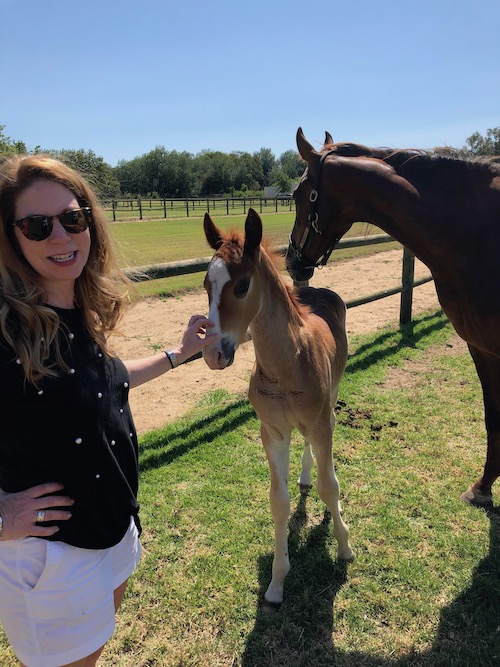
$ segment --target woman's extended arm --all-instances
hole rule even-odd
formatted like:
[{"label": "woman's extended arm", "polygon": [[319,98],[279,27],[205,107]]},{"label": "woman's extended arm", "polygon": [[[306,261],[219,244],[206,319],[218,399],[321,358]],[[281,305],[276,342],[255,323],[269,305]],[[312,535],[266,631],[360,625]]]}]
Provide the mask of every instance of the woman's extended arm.
[{"label": "woman's extended arm", "polygon": [[[199,352],[208,344],[213,341],[217,334],[207,334],[207,329],[214,325],[204,315],[192,315],[179,345],[171,349],[179,365]],[[172,369],[172,364],[165,351],[151,356],[135,360],[128,360],[123,362],[129,372],[131,389],[155,378]]]}]

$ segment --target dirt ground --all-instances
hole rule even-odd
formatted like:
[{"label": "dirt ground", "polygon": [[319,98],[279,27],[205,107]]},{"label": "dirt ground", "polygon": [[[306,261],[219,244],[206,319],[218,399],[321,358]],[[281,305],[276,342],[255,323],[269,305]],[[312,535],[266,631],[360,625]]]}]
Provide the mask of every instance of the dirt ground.
[{"label": "dirt ground", "polygon": [[[130,402],[139,434],[160,427],[181,416],[196,405],[206,392],[220,388],[236,393],[245,393],[254,359],[253,347],[251,341],[238,348],[233,366],[223,371],[211,371],[202,359],[191,362],[131,391]],[[121,326],[121,336],[113,336],[113,346],[122,359],[138,358],[152,354],[157,350],[177,346],[191,313],[207,314],[208,310],[206,292],[176,299],[139,301],[129,312]],[[330,265],[316,272],[310,282],[312,287],[327,287],[336,291],[346,301],[394,287],[401,283],[402,250],[391,250],[368,257]],[[347,335],[356,335],[373,332],[384,326],[397,325],[399,318],[400,294],[347,310]],[[439,307],[433,281],[415,288],[413,298],[413,314]],[[417,260],[415,264],[415,277],[419,278],[429,275],[427,267]]]}]

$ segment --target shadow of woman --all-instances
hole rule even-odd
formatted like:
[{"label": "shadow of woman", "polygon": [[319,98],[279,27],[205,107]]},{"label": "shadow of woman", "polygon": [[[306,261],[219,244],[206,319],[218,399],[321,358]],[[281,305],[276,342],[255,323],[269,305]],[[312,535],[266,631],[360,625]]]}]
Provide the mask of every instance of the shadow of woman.
[{"label": "shadow of woman", "polygon": [[[500,667],[500,507],[486,510],[490,523],[490,542],[488,554],[482,559],[473,572],[470,585],[442,610],[436,636],[430,649],[420,653],[415,651],[396,658],[386,658],[368,653],[339,650],[334,647],[333,605],[337,594],[347,579],[346,564],[332,561],[328,548],[328,526],[323,524],[312,529],[305,544],[299,546],[293,522],[305,520],[297,513],[306,514],[304,499],[290,521],[290,552],[293,559],[291,571],[287,579],[285,601],[279,613],[268,617],[259,610],[241,662],[242,667],[361,667],[464,667],[468,665],[480,665],[484,667]],[[263,595],[271,575],[272,556],[265,556],[260,564],[260,590]]]}]

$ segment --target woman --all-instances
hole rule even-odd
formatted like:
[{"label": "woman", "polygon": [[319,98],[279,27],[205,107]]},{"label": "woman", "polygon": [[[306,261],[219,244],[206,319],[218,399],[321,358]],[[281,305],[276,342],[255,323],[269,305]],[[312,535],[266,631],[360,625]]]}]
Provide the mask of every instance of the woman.
[{"label": "woman", "polygon": [[128,304],[128,282],[116,265],[105,218],[88,183],[66,165],[45,155],[14,157],[0,165],[0,421],[0,620],[21,664],[27,667],[93,666],[114,630],[115,616],[130,576],[140,559],[137,448],[137,438],[128,402],[129,389],[163,374],[201,350],[215,335],[205,335],[211,323],[201,315],[192,316],[178,347],[140,360],[122,362],[113,356],[107,341]]}]

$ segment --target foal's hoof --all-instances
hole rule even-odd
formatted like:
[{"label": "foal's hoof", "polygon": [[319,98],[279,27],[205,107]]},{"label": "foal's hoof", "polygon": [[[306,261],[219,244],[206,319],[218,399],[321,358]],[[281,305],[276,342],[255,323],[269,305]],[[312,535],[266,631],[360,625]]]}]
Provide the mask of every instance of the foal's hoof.
[{"label": "foal's hoof", "polygon": [[299,482],[298,487],[299,485],[299,490],[302,495],[308,495],[309,493],[312,489],[312,484],[304,484]]},{"label": "foal's hoof", "polygon": [[282,603],[278,602],[274,602],[268,601],[265,597],[261,603],[260,608],[263,613],[270,615],[278,613],[281,607]]},{"label": "foal's hoof", "polygon": [[463,501],[469,504],[479,507],[491,507],[493,503],[491,495],[486,495],[482,494],[475,489],[471,485],[460,497]]},{"label": "foal's hoof", "polygon": [[338,550],[337,555],[339,559],[348,562],[353,562],[354,560],[354,553],[349,545],[347,547],[342,549],[339,546]]}]

